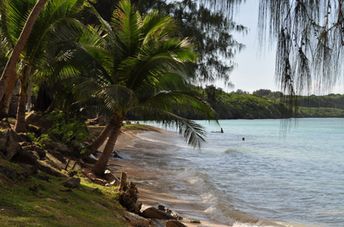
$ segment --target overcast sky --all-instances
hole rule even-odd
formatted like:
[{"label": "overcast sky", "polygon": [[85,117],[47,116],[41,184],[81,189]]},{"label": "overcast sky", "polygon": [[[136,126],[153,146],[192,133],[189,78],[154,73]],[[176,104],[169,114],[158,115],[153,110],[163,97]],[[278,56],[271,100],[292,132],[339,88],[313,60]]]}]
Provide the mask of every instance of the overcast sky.
[{"label": "overcast sky", "polygon": [[[251,92],[255,90],[263,88],[265,89],[278,90],[278,87],[275,82],[274,75],[275,52],[275,48],[271,48],[269,51],[267,47],[263,53],[259,48],[262,44],[258,40],[257,28],[259,0],[247,0],[239,9],[239,11],[235,17],[235,21],[248,27],[249,31],[246,36],[236,35],[237,40],[245,44],[246,48],[236,56],[235,60],[238,64],[237,68],[233,72],[231,76],[231,80],[235,86],[234,89],[240,89]],[[344,83],[342,82],[332,91],[338,93],[344,93]],[[229,89],[224,87],[223,83],[219,82],[216,84],[228,91]]]}]

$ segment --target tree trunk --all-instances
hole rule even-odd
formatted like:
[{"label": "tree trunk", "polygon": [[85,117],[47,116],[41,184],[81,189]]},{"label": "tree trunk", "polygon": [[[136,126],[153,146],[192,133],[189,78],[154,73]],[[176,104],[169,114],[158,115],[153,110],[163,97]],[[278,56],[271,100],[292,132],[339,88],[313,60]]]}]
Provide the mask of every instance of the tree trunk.
[{"label": "tree trunk", "polygon": [[21,85],[20,91],[20,95],[18,104],[16,118],[15,131],[18,132],[26,132],[26,123],[25,118],[26,108],[28,97],[28,93],[29,79],[31,75],[31,67],[29,66],[25,66],[24,69],[24,71],[22,76],[20,85]]},{"label": "tree trunk", "polygon": [[4,93],[3,98],[0,103],[0,120],[4,118],[8,117],[8,115],[12,98],[15,85],[17,81],[14,81],[15,83],[12,89],[10,90],[6,90]]},{"label": "tree trunk", "polygon": [[119,121],[114,125],[114,126],[111,131],[106,145],[100,157],[93,168],[93,171],[96,175],[101,176],[103,175],[106,168],[108,162],[111,156],[113,151],[119,134],[120,134],[121,124],[123,122]]},{"label": "tree trunk", "polygon": [[28,39],[32,31],[34,25],[40,13],[43,9],[47,1],[48,0],[38,0],[31,12],[25,24],[11,55],[7,62],[0,79],[0,104],[1,108],[6,108],[1,110],[5,111],[5,115],[8,110],[5,105],[9,102],[11,102],[7,100],[10,99],[17,80],[16,70],[16,66],[19,59],[21,53],[24,49],[26,45]]},{"label": "tree trunk", "polygon": [[98,150],[100,146],[104,144],[109,135],[110,132],[113,125],[112,125],[110,121],[102,131],[99,136],[95,139],[89,147],[92,151],[94,151]]}]

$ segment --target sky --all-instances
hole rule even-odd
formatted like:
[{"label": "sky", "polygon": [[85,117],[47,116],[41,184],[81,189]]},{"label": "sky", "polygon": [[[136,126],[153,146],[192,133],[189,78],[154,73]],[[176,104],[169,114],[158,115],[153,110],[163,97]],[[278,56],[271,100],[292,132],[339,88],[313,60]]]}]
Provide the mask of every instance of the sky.
[{"label": "sky", "polygon": [[[237,68],[232,72],[231,81],[234,85],[234,88],[225,87],[221,81],[217,82],[217,86],[221,87],[227,91],[240,89],[251,92],[260,89],[280,90],[276,84],[274,76],[275,54],[275,47],[260,48],[263,44],[259,43],[257,27],[258,21],[258,16],[259,0],[247,0],[246,3],[242,4],[239,9],[234,18],[237,23],[242,24],[249,28],[248,34],[244,35],[236,34],[235,36],[237,40],[245,44],[246,48],[236,56],[234,60],[237,62]],[[342,81],[336,88],[328,92],[344,93],[344,83]]]}]

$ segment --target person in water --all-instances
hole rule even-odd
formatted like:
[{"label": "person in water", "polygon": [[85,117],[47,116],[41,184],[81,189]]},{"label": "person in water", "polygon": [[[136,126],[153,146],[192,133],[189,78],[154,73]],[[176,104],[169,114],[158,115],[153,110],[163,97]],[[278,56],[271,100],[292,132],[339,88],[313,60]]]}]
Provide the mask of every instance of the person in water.
[{"label": "person in water", "polygon": [[224,133],[223,129],[222,127],[220,132],[223,133]]},{"label": "person in water", "polygon": [[242,141],[245,141],[245,137],[242,137]]}]

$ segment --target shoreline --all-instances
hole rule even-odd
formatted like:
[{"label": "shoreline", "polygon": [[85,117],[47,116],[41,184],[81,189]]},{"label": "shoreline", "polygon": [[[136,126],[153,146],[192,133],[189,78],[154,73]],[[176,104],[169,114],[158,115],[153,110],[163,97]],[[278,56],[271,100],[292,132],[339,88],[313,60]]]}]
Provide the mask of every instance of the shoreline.
[{"label": "shoreline", "polygon": [[[134,182],[138,188],[139,192],[139,200],[146,206],[155,206],[162,205],[172,210],[180,215],[184,218],[183,224],[190,227],[203,226],[216,227],[239,226],[285,226],[280,224],[264,220],[262,220],[233,209],[231,212],[231,222],[224,221],[220,221],[210,215],[207,211],[211,208],[211,204],[204,202],[194,189],[192,185],[187,185],[179,179],[174,177],[173,172],[166,171],[165,166],[170,164],[168,160],[174,160],[174,153],[178,147],[172,144],[163,142],[159,139],[168,138],[177,138],[177,134],[162,129],[158,129],[153,131],[138,131],[124,130],[119,137],[116,146],[116,152],[124,159],[112,159],[109,163],[109,169],[117,175],[122,172],[126,172],[130,181]],[[190,223],[190,220],[198,220],[202,223]],[[153,140],[145,138],[145,134],[151,137]]]}]

